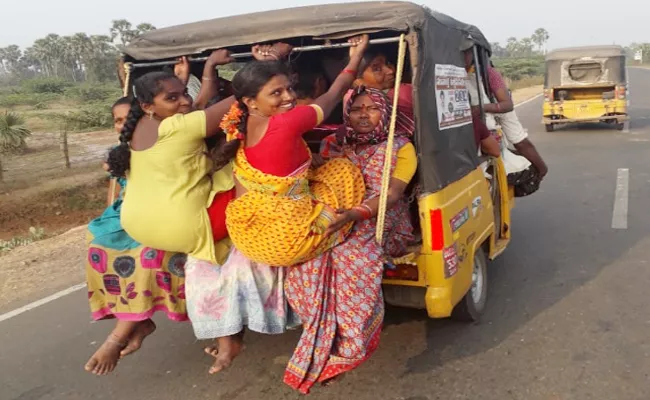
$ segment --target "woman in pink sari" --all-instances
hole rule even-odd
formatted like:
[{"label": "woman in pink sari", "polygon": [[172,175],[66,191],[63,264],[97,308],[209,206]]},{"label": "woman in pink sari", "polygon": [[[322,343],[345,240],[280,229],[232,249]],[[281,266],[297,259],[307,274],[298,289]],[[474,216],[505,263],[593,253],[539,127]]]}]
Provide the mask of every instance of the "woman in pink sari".
[{"label": "woman in pink sari", "polygon": [[376,221],[391,107],[388,98],[382,91],[360,87],[354,91],[347,101],[344,110],[345,132],[325,138],[321,153],[324,158],[347,157],[362,170],[366,186],[366,196],[362,205],[354,208],[356,222],[346,241],[314,259],[290,269],[285,284],[285,292],[292,309],[299,315],[303,325],[303,333],[285,373],[284,382],[302,393],[307,393],[315,383],[327,381],[360,365],[375,351],[378,345],[383,321],[384,305],[381,288],[384,263],[388,256],[400,256],[406,253],[408,241],[413,239],[407,203],[403,198],[404,191],[416,172],[417,164],[415,149],[409,138],[412,132],[400,131],[394,141],[392,161],[392,177],[390,181],[385,230],[390,231],[389,240],[381,246],[375,241]]}]

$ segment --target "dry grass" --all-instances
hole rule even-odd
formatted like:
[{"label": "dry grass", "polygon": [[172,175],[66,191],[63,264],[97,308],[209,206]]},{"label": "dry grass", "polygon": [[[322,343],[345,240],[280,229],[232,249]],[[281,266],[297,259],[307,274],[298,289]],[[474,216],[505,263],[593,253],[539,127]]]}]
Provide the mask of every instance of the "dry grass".
[{"label": "dry grass", "polygon": [[536,86],[526,87],[515,90],[513,90],[512,95],[513,103],[518,104],[530,99],[542,93],[543,91],[543,85],[538,85]]},{"label": "dry grass", "polygon": [[28,149],[24,154],[8,155],[3,155],[2,162],[4,173],[4,182],[0,184],[0,190],[8,191],[12,189],[35,185],[45,180],[49,180],[53,178],[69,176],[86,173],[90,167],[100,171],[101,161],[110,147],[117,141],[114,132],[101,131],[99,132],[77,133],[68,133],[68,144],[71,169],[66,169],[63,154],[60,147],[60,133],[35,133],[27,141]]},{"label": "dry grass", "polygon": [[532,76],[534,77],[529,77],[514,81],[508,82],[508,85],[511,90],[515,91],[515,90],[527,88],[536,86],[543,85],[544,81],[544,76]]},{"label": "dry grass", "polygon": [[0,107],[0,114],[8,110],[16,112],[25,118],[25,126],[34,133],[55,132],[60,129],[60,121],[51,117],[52,114],[64,113],[77,110],[80,106],[73,101],[63,100],[55,103],[47,104],[47,108],[43,109],[37,109],[36,107],[24,105],[7,108]]}]

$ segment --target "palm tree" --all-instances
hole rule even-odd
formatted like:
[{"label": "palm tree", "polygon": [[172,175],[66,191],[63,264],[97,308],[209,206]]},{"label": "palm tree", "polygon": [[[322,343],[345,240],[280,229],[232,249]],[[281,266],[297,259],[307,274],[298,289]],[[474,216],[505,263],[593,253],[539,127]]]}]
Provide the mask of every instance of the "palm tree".
[{"label": "palm tree", "polygon": [[110,36],[113,41],[119,38],[119,42],[124,46],[128,45],[131,40],[136,36],[136,30],[132,29],[132,24],[128,20],[123,19],[119,20],[112,20],[112,26],[110,29]]},{"label": "palm tree", "polygon": [[523,38],[520,43],[520,47],[522,52],[524,56],[529,57],[532,55],[533,51],[533,40],[530,38]]},{"label": "palm tree", "polygon": [[0,49],[0,64],[6,73],[19,74],[19,61],[22,55],[22,51],[20,50],[19,46],[15,45],[10,45],[10,46]]},{"label": "palm tree", "polygon": [[112,41],[114,42],[119,39],[119,43],[123,46],[127,46],[134,38],[146,32],[157,29],[156,27],[149,23],[141,23],[134,27],[128,20],[123,19],[112,21],[112,26],[110,29],[110,36]]},{"label": "palm tree", "polygon": [[63,61],[64,66],[70,69],[70,75],[73,81],[77,83],[77,71],[79,67],[80,62],[78,53],[75,47],[74,38],[70,36],[64,36],[61,43],[62,51],[61,57]]},{"label": "palm tree", "polygon": [[508,57],[513,57],[517,56],[520,49],[520,45],[518,39],[515,37],[511,37],[507,39],[506,50],[508,53]]},{"label": "palm tree", "polygon": [[5,111],[5,113],[0,115],[0,151],[5,153],[14,152],[20,152],[26,150],[26,139],[31,136],[31,132],[28,128],[24,126],[24,118],[13,112]]},{"label": "palm tree", "polygon": [[45,38],[39,39],[34,42],[34,54],[44,67],[47,76],[50,77],[52,76],[59,77],[59,68],[63,62],[63,42],[60,36],[55,34],[48,34]]},{"label": "palm tree", "polygon": [[543,28],[538,28],[534,33],[532,37],[531,38],[534,43],[538,46],[538,50],[542,53],[544,53],[544,48],[546,44],[550,38],[550,36],[547,30]]},{"label": "palm tree", "polygon": [[43,73],[44,67],[40,60],[37,56],[37,53],[34,47],[28,47],[23,53],[23,55],[20,60],[22,67],[27,73],[32,72],[35,74],[39,74]]},{"label": "palm tree", "polygon": [[156,30],[156,27],[149,23],[142,23],[136,26],[137,35],[140,35],[147,32],[154,30]]},{"label": "palm tree", "polygon": [[75,55],[77,62],[77,66],[82,80],[87,79],[87,71],[88,65],[91,61],[93,56],[93,43],[86,33],[75,33],[70,39],[70,45],[72,50]]}]

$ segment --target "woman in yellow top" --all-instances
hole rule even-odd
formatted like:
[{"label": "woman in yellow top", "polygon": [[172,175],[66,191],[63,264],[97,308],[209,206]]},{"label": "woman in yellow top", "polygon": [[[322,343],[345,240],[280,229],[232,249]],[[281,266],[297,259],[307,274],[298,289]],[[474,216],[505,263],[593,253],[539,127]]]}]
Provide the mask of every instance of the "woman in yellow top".
[{"label": "woman in yellow top", "polygon": [[342,135],[326,137],[320,154],[326,159],[341,157],[351,161],[361,169],[366,185],[366,195],[362,204],[349,210],[357,222],[344,242],[321,255],[301,265],[289,269],[285,284],[285,293],[292,308],[299,316],[304,326],[302,336],[284,375],[284,382],[305,394],[317,382],[324,382],[357,367],[373,354],[378,345],[384,314],[384,305],[381,288],[383,265],[388,257],[405,255],[409,241],[413,239],[413,231],[404,194],[417,169],[417,159],[414,146],[409,140],[410,134],[405,131],[398,131],[394,140],[385,229],[391,232],[384,235],[387,239],[383,246],[377,243],[375,235],[384,161],[386,155],[388,130],[391,112],[390,100],[381,90],[361,88],[352,92],[344,107],[345,128]]},{"label": "woman in yellow top", "polygon": [[229,234],[236,248],[253,261],[276,266],[290,266],[310,259],[342,241],[353,224],[352,213],[337,214],[337,209],[349,209],[361,202],[365,193],[363,178],[358,168],[348,160],[339,159],[314,170],[310,169],[312,161],[311,154],[302,136],[320,124],[331,112],[351,85],[368,44],[368,35],[350,39],[351,44],[349,64],[336,79],[327,92],[315,100],[311,105],[297,106],[291,80],[291,71],[282,63],[271,61],[249,63],[236,74],[232,82],[233,91],[238,101],[221,124],[230,142],[223,147],[222,159],[228,161],[234,157],[234,171],[237,182],[237,199],[229,204],[226,214],[226,222]]},{"label": "woman in yellow top", "polygon": [[[128,176],[121,216],[121,222],[124,229],[133,239],[153,248],[184,253],[213,263],[223,263],[229,250],[229,244],[225,227],[225,208],[230,198],[234,197],[234,185],[230,165],[221,165],[212,177],[213,164],[205,154],[206,150],[205,138],[218,134],[220,121],[234,100],[230,98],[201,111],[192,111],[192,101],[181,81],[174,74],[162,72],[151,72],[135,81],[134,90],[134,100],[120,137],[120,144],[110,152],[108,162],[111,173],[115,176]],[[213,67],[205,69],[213,76],[204,76],[204,80],[216,80],[215,67],[232,61],[226,51],[215,51],[207,62]]]}]

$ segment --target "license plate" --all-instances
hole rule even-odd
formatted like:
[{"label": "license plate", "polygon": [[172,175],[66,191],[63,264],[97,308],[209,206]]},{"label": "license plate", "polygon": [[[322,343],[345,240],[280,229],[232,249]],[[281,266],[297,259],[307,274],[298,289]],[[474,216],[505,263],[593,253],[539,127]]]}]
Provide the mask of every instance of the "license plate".
[{"label": "license plate", "polygon": [[578,106],[578,111],[577,109],[578,114],[582,114],[588,111],[588,105],[584,104],[582,104]]}]

